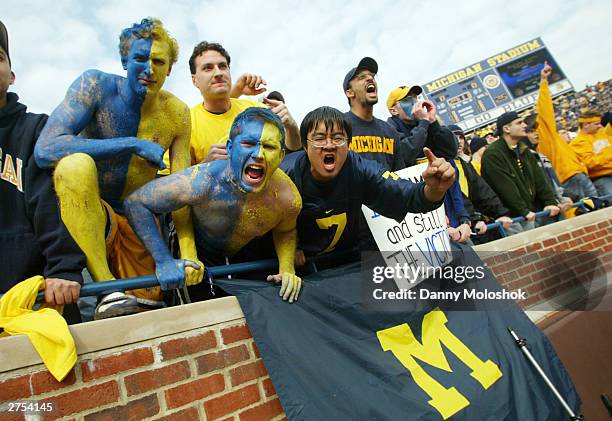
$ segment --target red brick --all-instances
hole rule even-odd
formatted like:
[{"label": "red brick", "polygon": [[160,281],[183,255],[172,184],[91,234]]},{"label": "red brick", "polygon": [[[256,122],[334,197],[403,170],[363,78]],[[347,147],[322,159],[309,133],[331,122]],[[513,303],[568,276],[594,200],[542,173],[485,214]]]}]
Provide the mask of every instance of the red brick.
[{"label": "red brick", "polygon": [[530,296],[538,294],[538,293],[544,289],[544,285],[540,284],[536,284],[529,286],[527,289],[527,296]]},{"label": "red brick", "polygon": [[517,268],[517,264],[513,261],[509,261],[493,267],[492,270],[497,274],[501,274],[506,273],[512,271]]},{"label": "red brick", "polygon": [[597,226],[595,225],[590,225],[583,228],[587,233],[596,231],[597,230]]},{"label": "red brick", "polygon": [[211,376],[193,381],[170,389],[165,392],[166,403],[169,409],[176,408],[201,399],[213,394],[223,391],[225,388],[225,382],[223,376],[220,374],[216,374]]},{"label": "red brick", "polygon": [[528,253],[532,253],[538,251],[542,249],[542,243],[540,242],[536,242],[538,243],[534,243],[527,246],[526,249]]},{"label": "red brick", "polygon": [[528,265],[526,265],[519,268],[518,270],[518,274],[521,278],[526,275],[528,275],[534,272],[535,270],[535,266],[532,264]]},{"label": "red brick", "polygon": [[162,352],[162,355],[165,360],[179,357],[200,352],[206,350],[214,348],[218,345],[213,331],[208,331],[197,336],[175,339],[163,342],[159,346]]},{"label": "red brick", "polygon": [[23,413],[13,412],[0,412],[0,421],[23,421],[26,419],[24,414]]},{"label": "red brick", "polygon": [[30,375],[25,375],[23,376],[17,377],[6,380],[0,382],[0,402],[9,401],[32,396],[30,389]]},{"label": "red brick", "polygon": [[554,287],[546,289],[545,289],[539,294],[542,298],[547,299],[549,299],[553,297],[557,294],[557,289]]},{"label": "red brick", "polygon": [[217,370],[249,359],[250,357],[246,345],[241,345],[235,347],[217,352],[204,355],[196,359],[197,369],[198,374],[202,374]]},{"label": "red brick", "polygon": [[199,415],[197,409],[192,407],[170,414],[162,418],[159,418],[155,421],[176,421],[195,420],[199,419]]},{"label": "red brick", "polygon": [[567,243],[559,243],[555,245],[549,249],[555,252],[565,251],[569,250],[569,244]]},{"label": "red brick", "polygon": [[252,343],[252,348],[255,356],[257,359],[261,358],[261,356],[259,352],[258,348],[255,342]]},{"label": "red brick", "polygon": [[595,239],[599,237],[598,233],[591,233],[587,235],[586,235],[579,240],[582,240],[584,242],[588,242]]},{"label": "red brick", "polygon": [[46,370],[38,372],[32,374],[31,381],[33,394],[36,395],[59,389],[72,385],[76,382],[75,370],[73,368],[62,381],[58,382],[49,371]]},{"label": "red brick", "polygon": [[98,421],[133,420],[135,421],[154,416],[159,413],[160,408],[156,393],[148,396],[136,400],[130,401],[124,405],[111,408],[102,411],[87,415],[84,418],[85,421]]},{"label": "red brick", "polygon": [[551,263],[550,259],[546,258],[547,259],[541,260],[539,261],[534,263],[534,266],[537,272],[549,266]]},{"label": "red brick", "polygon": [[139,394],[170,384],[179,382],[190,377],[190,369],[187,361],[184,361],[154,370],[140,372],[127,376],[124,380],[128,396]]},{"label": "red brick", "polygon": [[571,237],[569,233],[565,233],[557,237],[557,241],[559,242],[563,242],[569,240]]},{"label": "red brick", "polygon": [[513,271],[513,272],[506,273],[500,276],[498,274],[498,279],[503,286],[507,285],[512,282],[514,282],[522,278],[519,276],[517,271]]},{"label": "red brick", "polygon": [[603,229],[607,227],[607,221],[603,221],[601,222],[596,225],[598,229]]},{"label": "red brick", "polygon": [[496,255],[496,258],[500,264],[501,263],[510,260],[512,256],[512,253],[508,251],[504,251],[506,252],[501,252],[500,254]]},{"label": "red brick", "polygon": [[525,277],[511,283],[507,285],[507,289],[511,290],[515,290],[526,287],[528,285],[533,281],[532,277]]},{"label": "red brick", "polygon": [[80,363],[83,376],[83,381],[85,382],[143,366],[152,364],[154,360],[151,348],[140,348],[118,354],[102,357]]},{"label": "red brick", "polygon": [[257,421],[270,420],[275,417],[283,413],[283,409],[278,399],[275,399],[244,411],[239,414],[239,421]]},{"label": "red brick", "polygon": [[557,238],[551,238],[544,240],[542,243],[545,248],[549,247],[557,243]]},{"label": "red brick", "polygon": [[61,395],[55,396],[45,399],[46,402],[52,403],[53,411],[47,414],[53,419],[116,402],[119,400],[119,388],[117,382],[113,380],[100,384],[75,390]]},{"label": "red brick", "polygon": [[544,279],[541,283],[542,283],[547,287],[555,286],[559,284],[560,280],[558,277],[552,277]]},{"label": "red brick", "polygon": [[222,328],[221,333],[224,344],[228,344],[247,339],[251,338],[252,336],[246,325],[240,325],[232,327],[223,329]]},{"label": "red brick", "polygon": [[257,385],[252,385],[236,390],[205,402],[204,407],[206,414],[207,420],[212,420],[217,419],[225,415],[233,412],[259,401],[260,397],[259,391]]},{"label": "red brick", "polygon": [[266,377],[268,374],[262,360],[259,360],[254,362],[240,366],[235,368],[230,371],[230,375],[232,384],[234,386],[253,380],[259,377]]},{"label": "red brick", "polygon": [[270,378],[266,378],[268,379],[264,379],[262,383],[264,391],[266,397],[270,397],[271,396],[276,395],[276,392],[272,382]]},{"label": "red brick", "polygon": [[585,230],[581,228],[582,229],[577,229],[571,232],[572,237],[575,238],[580,237],[585,234],[586,234],[586,232]]}]

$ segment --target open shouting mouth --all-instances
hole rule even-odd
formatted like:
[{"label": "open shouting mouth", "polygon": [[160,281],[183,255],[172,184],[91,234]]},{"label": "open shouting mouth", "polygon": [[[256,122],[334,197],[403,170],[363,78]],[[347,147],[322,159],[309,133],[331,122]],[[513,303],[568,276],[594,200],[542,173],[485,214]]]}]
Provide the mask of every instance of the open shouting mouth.
[{"label": "open shouting mouth", "polygon": [[325,153],[323,157],[323,166],[325,170],[329,172],[333,172],[335,170],[336,164],[336,155],[332,153]]},{"label": "open shouting mouth", "polygon": [[366,92],[369,93],[376,93],[377,89],[376,85],[373,83],[369,83],[371,84],[366,85]]},{"label": "open shouting mouth", "polygon": [[265,175],[265,166],[261,164],[254,163],[248,165],[244,168],[243,175],[243,179],[246,184],[255,187],[262,183],[264,179]]}]

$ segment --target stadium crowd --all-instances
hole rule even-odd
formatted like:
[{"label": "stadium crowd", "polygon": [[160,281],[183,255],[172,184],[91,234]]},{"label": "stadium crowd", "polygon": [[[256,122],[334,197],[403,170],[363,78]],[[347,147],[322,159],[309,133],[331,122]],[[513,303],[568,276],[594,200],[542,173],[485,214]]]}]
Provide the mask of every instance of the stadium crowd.
[{"label": "stadium crowd", "polygon": [[[4,241],[0,255],[2,267],[0,294],[27,278],[41,275],[47,304],[72,305],[78,300],[85,266],[95,282],[156,274],[160,287],[102,295],[95,316],[102,319],[165,306],[177,299],[173,291],[187,285],[190,297],[199,300],[222,296],[206,267],[276,256],[279,270],[266,278],[281,285],[281,298],[293,303],[298,297],[306,259],[331,252],[377,249],[360,209],[363,203],[382,215],[401,221],[408,212],[425,213],[444,205],[450,240],[466,244],[482,243],[575,215],[573,204],[588,197],[594,208],[606,205],[600,198],[612,192],[612,133],[609,121],[604,128],[601,114],[610,111],[609,81],[552,100],[548,87],[549,65],[543,64],[538,105],[532,110],[505,113],[496,120],[494,132],[482,137],[440,124],[434,103],[422,99],[420,86],[398,86],[387,95],[388,121],[374,117],[373,107],[379,100],[376,60],[366,56],[338,82],[350,105],[346,113],[324,105],[308,113],[298,126],[281,95],[270,95],[262,102],[241,98],[265,92],[265,79],[249,72],[232,81],[230,54],[218,43],[204,41],[195,46],[189,61],[193,85],[200,91],[203,101],[190,108],[161,87],[177,59],[178,45],[158,19],[145,19],[120,33],[120,54],[126,77],[88,69],[69,87],[65,99],[49,116],[30,114],[8,87],[14,83],[6,28],[0,23],[0,157],[2,164],[0,228]],[[425,162],[421,183],[400,179],[394,171]],[[573,129],[569,144],[563,130]],[[77,322],[78,312],[66,318]]]}]

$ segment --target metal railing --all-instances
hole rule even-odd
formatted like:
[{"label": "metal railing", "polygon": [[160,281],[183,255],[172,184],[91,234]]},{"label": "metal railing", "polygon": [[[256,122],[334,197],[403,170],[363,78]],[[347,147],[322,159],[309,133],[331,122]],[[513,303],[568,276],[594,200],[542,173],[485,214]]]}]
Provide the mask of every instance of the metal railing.
[{"label": "metal railing", "polygon": [[[487,225],[487,231],[494,229],[497,229],[502,237],[508,237],[506,231],[501,223],[496,221]],[[582,200],[581,201],[575,202],[572,206],[572,208],[579,208],[588,213],[590,210]],[[550,210],[543,210],[535,213],[535,217],[546,217],[550,215]],[[518,217],[512,218],[513,223],[520,223],[526,221],[526,219],[523,215]],[[612,199],[612,194],[599,197],[592,198],[597,200],[606,201]],[[560,217],[563,217],[562,213],[559,213]]]},{"label": "metal railing", "polygon": [[[99,282],[88,283],[83,286],[80,291],[80,297],[106,295],[113,292],[138,289],[159,286],[159,283],[155,275],[148,275],[139,277],[121,279]],[[278,259],[264,259],[255,261],[208,267],[205,269],[212,278],[264,270],[277,270],[278,266]],[[340,259],[358,251],[356,249],[344,250],[346,251],[333,252],[325,255],[309,258],[306,263],[311,270],[317,271],[316,263],[333,259]],[[36,302],[40,302],[44,301],[44,291],[40,291],[37,296]],[[0,294],[1,299],[4,294]],[[202,282],[206,282],[205,278]]]},{"label": "metal railing", "polygon": [[[121,279],[109,281],[89,283],[84,285],[80,291],[80,297],[104,295],[114,292],[159,286],[159,283],[155,275],[137,277]],[[256,261],[209,267],[206,269],[213,278],[218,277],[262,270],[275,269],[278,267],[278,262],[275,258]],[[355,248],[348,251],[334,252],[324,255],[313,257],[307,260],[308,267],[313,271],[317,271],[316,263],[325,260],[339,259],[356,252]],[[501,223],[495,222],[487,225],[487,230],[492,229],[498,229],[502,237],[508,236]],[[536,217],[542,217],[550,215],[550,211],[541,211],[536,213]],[[573,207],[579,207],[587,209],[583,202],[581,201],[574,203]],[[40,302],[44,300],[44,292],[39,292],[36,302]],[[522,222],[526,219],[522,216],[513,218],[513,222]],[[612,199],[612,194],[596,198],[600,200],[605,200]]]}]

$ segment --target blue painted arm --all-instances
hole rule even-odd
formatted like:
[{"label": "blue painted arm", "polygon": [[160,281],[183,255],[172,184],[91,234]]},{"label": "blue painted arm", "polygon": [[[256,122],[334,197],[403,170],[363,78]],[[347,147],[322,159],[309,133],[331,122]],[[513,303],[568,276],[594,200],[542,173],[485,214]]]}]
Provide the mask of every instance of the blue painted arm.
[{"label": "blue painted arm", "polygon": [[128,196],[124,202],[125,213],[133,229],[154,258],[156,265],[156,275],[163,290],[173,289],[184,286],[185,280],[185,264],[192,266],[193,262],[182,259],[174,259],[159,232],[154,215],[155,214],[167,213],[191,204],[199,197],[192,184],[192,177],[198,174],[195,166],[184,171],[151,181]]},{"label": "blue painted arm", "polygon": [[[118,91],[118,76],[111,75],[95,70],[88,70],[81,75],[70,87],[63,102],[54,110],[40,136],[35,148],[34,155],[37,165],[42,168],[52,168],[56,162],[65,156],[76,153],[84,153],[90,155],[94,160],[111,158],[120,154],[131,153],[137,154],[160,168],[165,168],[163,161],[164,148],[152,142],[134,137],[117,137],[110,139],[89,139],[77,136],[90,124],[96,112],[104,111],[111,115],[120,116],[124,119],[122,122],[133,128],[133,132],[137,133],[139,121],[139,111],[142,101],[131,104],[136,110],[128,109],[127,105],[120,99]],[[100,110],[102,99],[110,96],[116,96],[116,101],[106,101],[117,108],[112,110]],[[105,128],[105,132],[113,131],[113,127]],[[111,119],[107,118],[106,122],[111,125]]]}]

